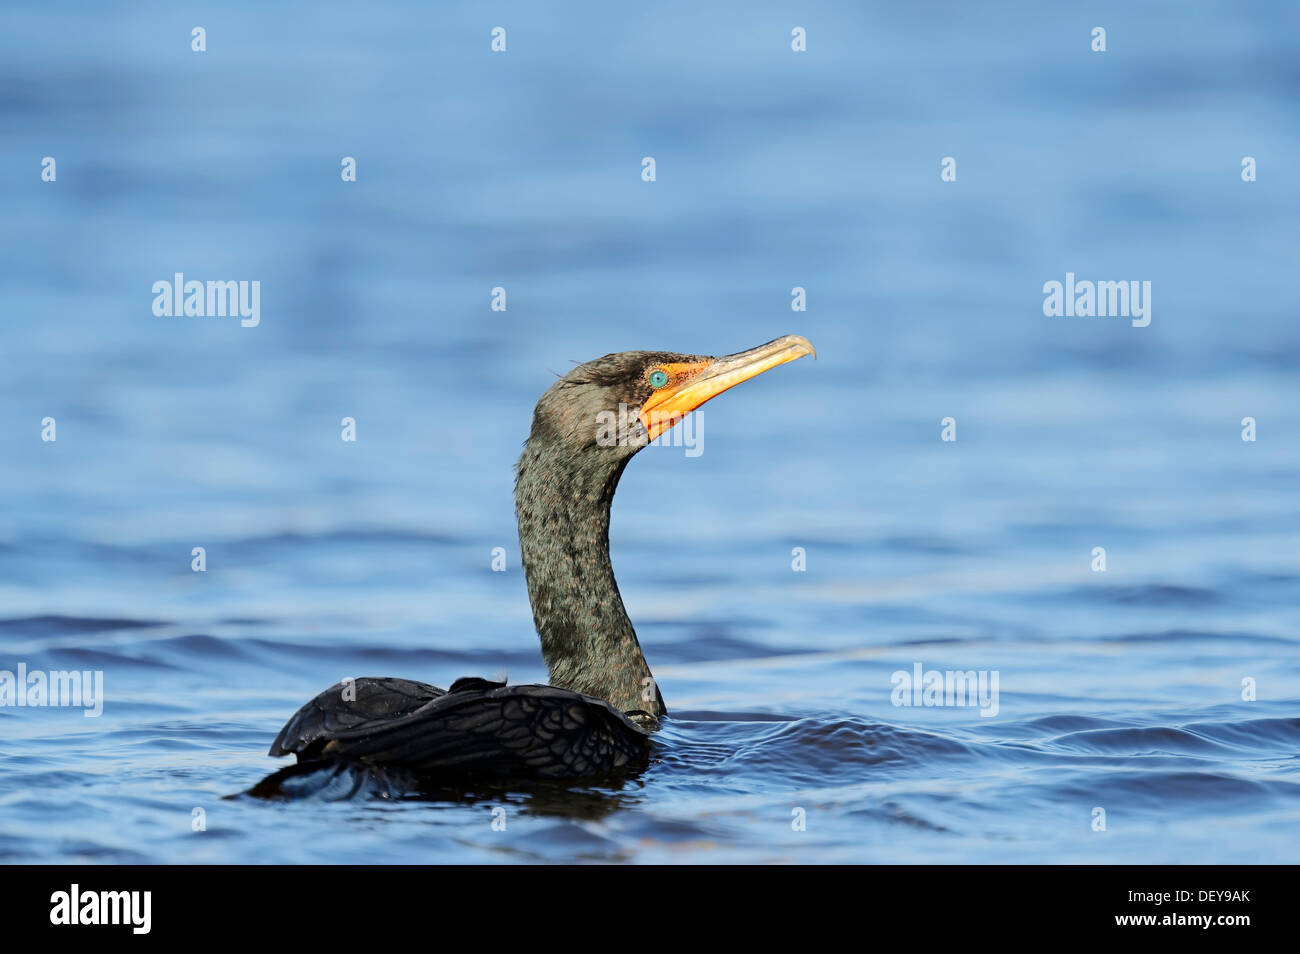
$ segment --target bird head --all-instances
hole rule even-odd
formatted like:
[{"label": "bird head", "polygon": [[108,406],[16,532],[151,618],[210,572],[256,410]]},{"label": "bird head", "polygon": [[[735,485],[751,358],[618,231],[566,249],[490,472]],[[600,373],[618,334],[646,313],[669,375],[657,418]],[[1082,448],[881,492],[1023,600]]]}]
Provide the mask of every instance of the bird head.
[{"label": "bird head", "polygon": [[532,435],[553,446],[558,442],[577,452],[597,449],[615,459],[624,460],[682,420],[685,415],[724,391],[781,364],[816,352],[810,342],[800,335],[787,335],[746,351],[720,357],[648,351],[632,351],[609,354],[577,366],[548,389],[536,406]]}]

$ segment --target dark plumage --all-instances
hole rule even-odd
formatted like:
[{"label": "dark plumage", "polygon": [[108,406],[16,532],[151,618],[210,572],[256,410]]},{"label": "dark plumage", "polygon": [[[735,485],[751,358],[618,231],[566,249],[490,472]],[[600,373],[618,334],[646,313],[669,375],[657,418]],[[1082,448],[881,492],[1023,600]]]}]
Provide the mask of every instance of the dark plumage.
[{"label": "dark plumage", "polygon": [[617,484],[630,458],[649,441],[645,425],[634,413],[653,390],[645,379],[648,369],[668,364],[710,361],[707,357],[651,352],[625,352],[590,361],[561,378],[541,397],[534,412],[531,433],[517,467],[516,512],[530,601],[552,684],[608,700],[623,712],[636,712],[641,721],[651,722],[667,712],[623,604],[610,562],[608,540],[610,510]]},{"label": "dark plumage", "polygon": [[[813,350],[807,340],[789,335],[747,352],[722,358],[642,351],[611,354],[574,368],[541,395],[517,470],[516,510],[529,598],[552,684],[511,686],[474,678],[459,679],[447,690],[399,678],[364,678],[329,688],[302,707],[282,729],[271,746],[270,755],[295,754],[301,763],[368,766],[438,784],[487,779],[580,779],[611,775],[645,766],[650,750],[650,732],[667,711],[623,605],[608,554],[610,506],[623,469],[634,454],[686,412],[737,383]],[[253,789],[256,795],[285,794],[278,781],[303,773],[281,771]]]},{"label": "dark plumage", "polygon": [[400,767],[428,779],[452,774],[466,778],[583,778],[607,774],[639,764],[647,753],[646,732],[635,726],[631,733],[626,717],[604,701],[545,685],[510,686],[474,678],[458,679],[447,692],[424,684],[395,679],[356,679],[356,701],[344,702],[341,683],[318,696],[292,717],[272,745],[270,755],[296,754],[303,761],[332,759]]}]

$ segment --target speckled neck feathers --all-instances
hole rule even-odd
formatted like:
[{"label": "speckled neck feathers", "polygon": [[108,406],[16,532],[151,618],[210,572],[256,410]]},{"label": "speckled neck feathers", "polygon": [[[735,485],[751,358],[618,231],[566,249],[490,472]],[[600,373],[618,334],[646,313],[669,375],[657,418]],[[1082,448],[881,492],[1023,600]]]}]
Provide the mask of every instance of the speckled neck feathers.
[{"label": "speckled neck feathers", "polygon": [[621,599],[609,558],[608,537],[611,504],[620,477],[632,453],[618,453],[591,445],[577,448],[546,424],[540,405],[530,438],[519,461],[515,494],[519,533],[530,601],[552,684],[602,698],[624,712],[642,711],[657,718],[666,711]]}]

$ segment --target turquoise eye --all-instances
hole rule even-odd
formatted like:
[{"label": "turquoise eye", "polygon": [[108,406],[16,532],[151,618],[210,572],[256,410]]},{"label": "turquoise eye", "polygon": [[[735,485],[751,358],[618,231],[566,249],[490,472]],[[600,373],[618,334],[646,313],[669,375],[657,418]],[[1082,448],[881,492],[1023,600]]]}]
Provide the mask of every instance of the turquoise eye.
[{"label": "turquoise eye", "polygon": [[667,373],[661,370],[655,370],[650,373],[648,380],[653,389],[661,388],[668,383],[669,377]]}]

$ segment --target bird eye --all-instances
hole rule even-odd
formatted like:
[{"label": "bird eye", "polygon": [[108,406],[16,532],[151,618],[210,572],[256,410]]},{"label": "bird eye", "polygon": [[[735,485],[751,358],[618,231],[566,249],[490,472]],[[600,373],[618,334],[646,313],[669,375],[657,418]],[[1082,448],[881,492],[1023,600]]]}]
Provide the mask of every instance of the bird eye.
[{"label": "bird eye", "polygon": [[670,376],[663,370],[656,369],[651,372],[648,377],[649,382],[653,389],[657,389],[661,388],[667,384]]}]

